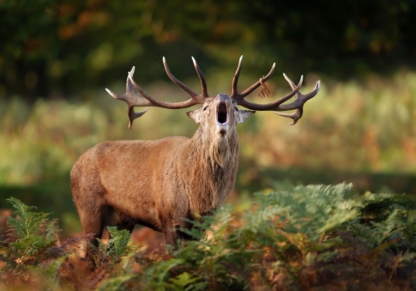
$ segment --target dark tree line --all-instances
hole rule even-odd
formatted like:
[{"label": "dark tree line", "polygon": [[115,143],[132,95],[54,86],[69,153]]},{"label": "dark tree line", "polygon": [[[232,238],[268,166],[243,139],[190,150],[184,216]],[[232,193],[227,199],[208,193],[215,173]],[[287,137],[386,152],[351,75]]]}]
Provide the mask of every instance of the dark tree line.
[{"label": "dark tree line", "polygon": [[20,95],[32,100],[41,97],[76,94],[81,98],[92,88],[107,86],[118,76],[124,74],[132,65],[136,65],[136,76],[142,83],[160,78],[164,75],[161,57],[166,56],[172,69],[184,78],[194,73],[184,63],[189,64],[191,55],[197,58],[200,65],[206,68],[217,66],[233,69],[240,54],[249,57],[247,73],[262,74],[272,61],[276,61],[278,67],[288,68],[295,73],[313,71],[336,78],[362,77],[371,72],[389,74],[402,67],[415,68],[416,28],[412,21],[416,18],[416,4],[414,0],[385,0],[309,1],[305,2],[268,0],[250,1],[229,0],[175,1],[149,0],[143,1],[77,0],[7,0],[0,2],[0,97]]}]

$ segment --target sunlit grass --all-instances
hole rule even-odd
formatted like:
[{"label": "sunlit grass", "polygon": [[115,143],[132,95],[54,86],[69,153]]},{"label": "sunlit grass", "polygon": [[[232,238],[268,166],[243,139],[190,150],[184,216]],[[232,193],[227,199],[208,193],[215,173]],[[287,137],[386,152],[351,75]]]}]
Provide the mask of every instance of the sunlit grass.
[{"label": "sunlit grass", "polygon": [[[322,79],[322,88],[319,94],[312,100],[306,104],[304,116],[296,126],[291,127],[279,120],[272,114],[257,114],[261,123],[258,127],[258,132],[253,133],[249,139],[242,135],[242,147],[245,154],[265,166],[277,166],[284,167],[297,166],[320,169],[332,169],[346,171],[405,172],[413,172],[416,168],[416,130],[414,116],[416,116],[416,74],[402,72],[390,80],[386,80],[375,76],[362,83],[353,82],[332,84],[328,85]],[[311,90],[312,82],[308,82],[305,92]]]}]

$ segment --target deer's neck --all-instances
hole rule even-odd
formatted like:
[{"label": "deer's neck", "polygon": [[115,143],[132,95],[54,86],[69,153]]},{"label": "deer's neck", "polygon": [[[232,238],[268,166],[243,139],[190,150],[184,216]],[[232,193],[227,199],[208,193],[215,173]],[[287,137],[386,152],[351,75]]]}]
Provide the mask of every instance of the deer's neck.
[{"label": "deer's neck", "polygon": [[190,147],[187,153],[187,165],[183,165],[188,169],[189,173],[192,177],[192,187],[199,190],[192,189],[189,195],[191,211],[201,214],[206,214],[221,205],[234,186],[238,165],[238,136],[236,130],[225,138],[215,137],[213,138],[200,127],[190,141]]},{"label": "deer's neck", "polygon": [[218,136],[212,137],[209,133],[208,135],[201,126],[197,131],[192,139],[192,147],[199,157],[196,157],[199,161],[204,167],[208,168],[212,171],[216,171],[222,169],[225,171],[234,163],[236,158],[238,158],[238,136],[236,131],[234,130],[226,137],[222,138]]}]

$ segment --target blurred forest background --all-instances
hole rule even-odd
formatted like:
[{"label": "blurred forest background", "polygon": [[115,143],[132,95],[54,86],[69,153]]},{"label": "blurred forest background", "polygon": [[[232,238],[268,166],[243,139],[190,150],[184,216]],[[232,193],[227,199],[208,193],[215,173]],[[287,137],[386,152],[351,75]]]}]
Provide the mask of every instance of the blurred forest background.
[{"label": "blurred forest background", "polygon": [[120,139],[153,139],[173,135],[191,136],[198,126],[185,116],[186,109],[177,111],[153,108],[135,123],[133,130],[127,130],[126,105],[111,98],[103,89],[108,88],[117,93],[124,92],[127,71],[136,66],[135,81],[159,100],[175,101],[187,99],[187,95],[169,81],[163,69],[162,57],[165,56],[173,74],[196,90],[200,86],[190,58],[195,57],[206,76],[210,94],[231,92],[231,81],[240,55],[245,55],[239,84],[240,88],[249,86],[268,72],[272,63],[276,61],[276,71],[269,81],[272,91],[271,99],[259,99],[254,95],[249,99],[261,103],[276,99],[291,90],[280,73],[285,73],[296,82],[303,73],[306,78],[301,92],[310,92],[319,78],[322,88],[318,95],[306,104],[303,118],[294,126],[287,126],[289,121],[270,112],[258,112],[239,128],[241,150],[239,172],[236,188],[237,195],[247,195],[271,186],[272,181],[279,180],[295,183],[323,183],[352,182],[361,191],[387,191],[416,193],[416,25],[416,2],[411,0],[345,1],[326,1],[300,2],[261,0],[248,2],[235,0],[169,1],[148,0],[138,1],[0,0],[0,207],[5,207],[4,199],[13,196],[59,218],[64,229],[80,229],[72,201],[69,184],[69,172],[76,159],[88,148],[102,141]]}]

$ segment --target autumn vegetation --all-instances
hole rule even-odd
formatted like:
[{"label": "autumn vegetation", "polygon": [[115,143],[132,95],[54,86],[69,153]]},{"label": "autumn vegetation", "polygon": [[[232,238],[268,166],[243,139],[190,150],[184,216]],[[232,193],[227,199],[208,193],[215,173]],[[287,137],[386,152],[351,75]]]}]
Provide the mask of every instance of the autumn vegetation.
[{"label": "autumn vegetation", "polygon": [[[123,2],[103,0],[76,1],[26,0],[0,2],[0,290],[12,291],[29,290],[416,290],[416,186],[416,92],[415,5],[410,1],[377,1],[377,5],[367,1],[321,1],[302,4],[288,1],[226,1],[206,0],[188,3],[156,0]],[[200,87],[190,58],[194,55],[205,75],[211,94],[230,93],[232,77],[241,54],[245,57],[239,87],[253,84],[276,61],[275,75],[269,79],[270,99],[253,96],[254,102],[265,103],[291,91],[280,74],[285,72],[291,79],[304,74],[303,92],[310,91],[317,80],[321,80],[321,90],[315,98],[306,104],[303,118],[294,126],[272,113],[258,112],[237,128],[240,142],[240,161],[236,185],[227,202],[214,216],[204,218],[189,235],[196,237],[177,250],[166,249],[161,235],[138,226],[132,235],[109,227],[110,239],[103,238],[93,252],[95,267],[75,255],[80,242],[91,235],[82,233],[70,192],[69,173],[76,159],[91,146],[106,140],[155,139],[173,135],[191,136],[197,127],[182,110],[174,111],[152,108],[129,131],[125,105],[108,96],[104,87],[123,93],[127,71],[136,66],[135,78],[149,93],[160,99],[173,102],[186,99],[182,92],[168,81],[163,69],[162,56],[166,57],[171,69],[179,79],[194,88]]]},{"label": "autumn vegetation", "polygon": [[416,279],[416,200],[414,196],[404,195],[366,193],[360,196],[349,184],[340,184],[332,186],[316,185],[294,187],[286,184],[277,183],[274,190],[258,193],[251,199],[233,206],[228,204],[220,209],[214,217],[205,217],[203,222],[195,224],[195,228],[186,232],[197,240],[186,243],[176,251],[169,247],[169,252],[148,252],[145,245],[135,244],[129,241],[129,232],[108,228],[111,238],[105,243],[101,242],[93,252],[96,269],[75,255],[76,244],[83,237],[71,238],[57,245],[59,230],[55,221],[49,220],[47,214],[35,212],[32,208],[13,198],[7,199],[14,209],[14,215],[8,218],[8,228],[6,238],[2,245],[2,290],[20,290],[29,286],[31,290],[332,290],[336,288],[342,290],[414,290]]}]

